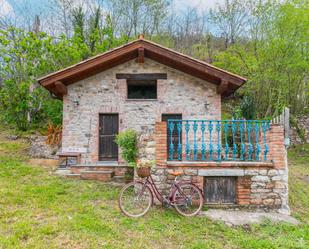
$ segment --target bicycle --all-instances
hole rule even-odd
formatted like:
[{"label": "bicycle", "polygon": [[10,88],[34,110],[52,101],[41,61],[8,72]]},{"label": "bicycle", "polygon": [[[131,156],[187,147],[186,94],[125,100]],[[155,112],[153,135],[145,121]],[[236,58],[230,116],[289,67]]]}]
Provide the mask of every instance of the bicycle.
[{"label": "bicycle", "polygon": [[154,200],[154,195],[165,207],[174,207],[181,215],[186,216],[193,216],[197,214],[201,210],[203,203],[203,198],[201,190],[193,183],[190,181],[177,180],[178,176],[182,175],[182,172],[174,172],[169,174],[176,176],[170,190],[169,194],[166,196],[162,195],[155,184],[151,175],[147,176],[144,181],[140,180],[135,181],[127,184],[121,189],[118,201],[119,207],[122,212],[127,216],[136,218],[145,215],[153,204]]}]

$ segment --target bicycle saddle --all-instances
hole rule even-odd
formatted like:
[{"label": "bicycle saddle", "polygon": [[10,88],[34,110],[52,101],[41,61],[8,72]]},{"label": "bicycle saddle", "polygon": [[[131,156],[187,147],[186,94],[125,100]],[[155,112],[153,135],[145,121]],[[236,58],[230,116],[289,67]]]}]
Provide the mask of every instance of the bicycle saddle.
[{"label": "bicycle saddle", "polygon": [[170,174],[174,176],[179,176],[185,174],[182,172],[171,172]]}]

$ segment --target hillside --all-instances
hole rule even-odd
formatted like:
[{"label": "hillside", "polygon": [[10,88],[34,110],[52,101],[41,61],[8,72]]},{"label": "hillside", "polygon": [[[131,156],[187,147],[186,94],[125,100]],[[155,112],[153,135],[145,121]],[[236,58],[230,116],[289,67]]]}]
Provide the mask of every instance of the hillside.
[{"label": "hillside", "polygon": [[304,223],[298,227],[285,224],[273,224],[266,222],[260,225],[230,228],[220,223],[213,222],[204,217],[196,217],[188,219],[180,216],[171,209],[166,210],[160,207],[153,208],[145,217],[138,219],[131,219],[123,216],[120,212],[117,205],[117,197],[119,188],[96,182],[65,179],[54,176],[50,168],[41,166],[29,165],[27,153],[28,144],[23,139],[7,140],[7,132],[0,131],[0,248],[138,248],[273,248],[309,248],[309,159],[308,146],[303,146],[292,149],[289,153],[290,165],[290,201],[293,215]]}]

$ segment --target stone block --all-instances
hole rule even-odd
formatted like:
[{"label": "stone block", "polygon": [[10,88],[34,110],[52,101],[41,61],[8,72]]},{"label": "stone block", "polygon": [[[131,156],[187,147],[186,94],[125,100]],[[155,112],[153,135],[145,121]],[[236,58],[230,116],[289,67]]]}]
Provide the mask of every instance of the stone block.
[{"label": "stone block", "polygon": [[270,180],[268,176],[264,176],[258,175],[257,176],[253,176],[251,179],[252,181],[259,182],[270,182]]},{"label": "stone block", "polygon": [[270,192],[272,193],[268,193],[267,195],[267,198],[278,198],[278,193]]},{"label": "stone block", "polygon": [[240,169],[205,169],[198,171],[198,175],[203,176],[244,176],[244,170]]},{"label": "stone block", "polygon": [[286,183],[278,181],[276,181],[274,185],[274,188],[277,189],[285,189],[286,187]]},{"label": "stone block", "polygon": [[268,176],[273,176],[278,175],[279,171],[278,173],[278,170],[272,169],[268,171]]},{"label": "stone block", "polygon": [[274,176],[271,178],[273,182],[274,181],[279,181],[283,180],[283,176],[281,175],[277,175],[275,176]]},{"label": "stone block", "polygon": [[266,187],[266,183],[262,182],[253,182],[251,185],[251,189],[265,188]]},{"label": "stone block", "polygon": [[281,205],[282,203],[281,199],[275,199],[274,204],[277,205]]},{"label": "stone block", "polygon": [[259,189],[251,189],[251,193],[267,193],[271,192],[271,189],[261,188],[257,188]]},{"label": "stone block", "polygon": [[269,199],[264,199],[263,202],[264,205],[269,206],[274,204],[274,199],[273,199],[267,198]]},{"label": "stone block", "polygon": [[255,199],[251,199],[250,202],[250,204],[255,205],[261,205],[262,203],[262,199],[258,198],[258,200],[256,197]]},{"label": "stone block", "polygon": [[244,173],[245,175],[252,176],[259,175],[259,174],[258,170],[246,169]]},{"label": "stone block", "polygon": [[197,175],[197,172],[199,172],[195,169],[185,169],[184,172],[186,175],[191,175],[189,176]]}]

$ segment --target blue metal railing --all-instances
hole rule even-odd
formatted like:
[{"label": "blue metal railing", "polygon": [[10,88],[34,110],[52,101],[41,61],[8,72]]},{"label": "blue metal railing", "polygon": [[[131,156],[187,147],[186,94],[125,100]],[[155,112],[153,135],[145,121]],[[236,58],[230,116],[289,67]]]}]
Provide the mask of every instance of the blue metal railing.
[{"label": "blue metal railing", "polygon": [[267,155],[269,151],[269,148],[266,137],[267,132],[270,128],[270,121],[266,120],[186,120],[168,119],[168,160],[180,160],[207,161],[263,161],[261,160],[267,161]]}]

